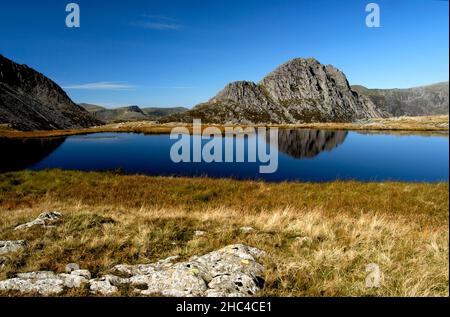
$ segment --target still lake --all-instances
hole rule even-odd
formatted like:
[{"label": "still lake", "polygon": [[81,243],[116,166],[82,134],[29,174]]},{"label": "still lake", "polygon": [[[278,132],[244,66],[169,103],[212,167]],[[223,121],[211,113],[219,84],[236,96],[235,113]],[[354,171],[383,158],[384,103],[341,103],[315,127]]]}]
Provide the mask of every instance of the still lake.
[{"label": "still lake", "polygon": [[[449,181],[449,136],[430,136],[375,134],[355,132],[308,130],[280,130],[278,137],[278,170],[271,174],[259,174],[259,167],[266,164],[259,162],[247,163],[173,163],[170,157],[171,146],[178,140],[171,140],[168,135],[148,135],[128,133],[102,133],[78,136],[36,139],[0,139],[1,156],[0,161],[0,172],[14,171],[26,169],[39,170],[50,168],[90,171],[121,170],[126,173],[136,173],[150,175],[228,177],[242,179],[261,179],[269,181],[324,181],[343,180],[382,181],[386,180],[401,181]],[[255,138],[260,142],[266,142],[256,135],[249,138]],[[245,147],[249,144],[246,138]]]}]

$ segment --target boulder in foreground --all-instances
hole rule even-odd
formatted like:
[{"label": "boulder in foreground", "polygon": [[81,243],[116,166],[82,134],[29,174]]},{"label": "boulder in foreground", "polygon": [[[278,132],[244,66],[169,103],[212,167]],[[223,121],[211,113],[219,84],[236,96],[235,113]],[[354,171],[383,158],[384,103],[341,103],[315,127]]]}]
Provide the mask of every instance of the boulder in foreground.
[{"label": "boulder in foreground", "polygon": [[157,295],[179,297],[248,297],[254,295],[264,287],[264,267],[256,260],[266,254],[262,250],[239,244],[235,244],[201,256],[194,256],[189,261],[175,263],[176,257],[171,257],[151,264],[129,265],[118,265],[113,268],[110,274],[92,280],[89,271],[79,269],[77,265],[72,264],[66,269],[66,273],[58,274],[51,272],[40,272],[22,273],[11,279],[0,281],[0,290],[7,291],[18,291],[22,293],[36,293],[46,296],[59,294],[68,289],[79,288],[83,286],[89,287],[91,293],[105,296],[117,293],[121,287],[126,287],[137,295]]}]

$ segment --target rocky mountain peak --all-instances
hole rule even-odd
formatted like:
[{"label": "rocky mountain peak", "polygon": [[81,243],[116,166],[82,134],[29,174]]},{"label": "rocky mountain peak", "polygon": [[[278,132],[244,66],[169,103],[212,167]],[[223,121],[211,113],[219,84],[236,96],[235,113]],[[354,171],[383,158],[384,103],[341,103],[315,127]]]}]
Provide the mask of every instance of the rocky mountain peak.
[{"label": "rocky mountain peak", "polygon": [[206,103],[201,104],[182,114],[167,117],[162,121],[189,121],[193,118],[199,118],[212,123],[295,123],[320,121],[321,122],[349,122],[360,119],[378,117],[382,114],[368,98],[352,90],[344,73],[331,65],[324,65],[313,58],[296,58],[285,63],[278,67],[261,80],[258,84],[246,81],[240,81],[229,84],[213,98]]}]

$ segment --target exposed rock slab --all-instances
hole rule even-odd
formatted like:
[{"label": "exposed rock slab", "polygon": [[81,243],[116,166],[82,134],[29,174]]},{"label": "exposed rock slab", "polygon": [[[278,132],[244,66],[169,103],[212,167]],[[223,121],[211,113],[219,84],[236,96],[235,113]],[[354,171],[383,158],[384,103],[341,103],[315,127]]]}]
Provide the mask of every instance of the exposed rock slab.
[{"label": "exposed rock slab", "polygon": [[16,240],[14,241],[0,241],[0,255],[2,255],[19,251],[25,248],[26,244],[26,241],[22,240]]},{"label": "exposed rock slab", "polygon": [[187,262],[173,263],[174,257],[153,264],[132,266],[126,265],[118,265],[113,268],[113,273],[127,277],[129,285],[134,286],[137,293],[144,295],[160,294],[166,296],[184,297],[189,296],[252,296],[264,286],[263,266],[255,260],[264,255],[263,251],[238,244],[229,246],[202,256],[194,256]]},{"label": "exposed rock slab", "polygon": [[34,220],[18,226],[13,230],[20,230],[30,228],[35,226],[48,227],[52,226],[55,223],[59,221],[62,217],[62,213],[55,211],[49,211],[51,212],[46,212],[42,213]]},{"label": "exposed rock slab", "polygon": [[156,295],[180,297],[202,296],[223,297],[246,297],[254,295],[264,287],[264,268],[256,259],[265,255],[264,251],[237,243],[201,256],[195,256],[187,261],[175,263],[177,256],[171,257],[151,264],[131,265],[118,265],[113,268],[111,274],[93,280],[89,271],[79,269],[78,265],[74,264],[66,266],[66,273],[58,274],[51,272],[42,272],[20,273],[14,278],[0,282],[0,290],[13,290],[25,293],[37,293],[43,295],[53,295],[58,294],[68,289],[77,288],[87,285],[92,293],[107,296],[118,292],[120,288],[125,286],[132,289],[138,295]]},{"label": "exposed rock slab", "polygon": [[0,281],[0,290],[18,291],[22,293],[39,294],[46,296],[58,294],[62,292],[66,289],[79,288],[84,284],[88,284],[89,280],[82,276],[74,274],[68,274],[64,273],[60,274],[56,274],[52,272],[44,271],[38,272],[20,273],[14,278],[3,281]]}]

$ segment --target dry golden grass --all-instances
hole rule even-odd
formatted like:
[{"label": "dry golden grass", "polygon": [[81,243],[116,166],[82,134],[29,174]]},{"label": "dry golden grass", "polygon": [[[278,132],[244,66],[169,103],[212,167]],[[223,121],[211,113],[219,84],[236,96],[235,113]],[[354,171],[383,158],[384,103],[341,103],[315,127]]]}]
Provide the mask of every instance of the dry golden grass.
[{"label": "dry golden grass", "polygon": [[449,115],[440,115],[438,116],[428,116],[406,117],[378,118],[368,120],[364,122],[348,123],[317,123],[305,124],[289,125],[286,127],[337,130],[353,130],[378,131],[405,132],[444,132],[448,134],[449,128]]},{"label": "dry golden grass", "polygon": [[[412,132],[416,134],[418,132],[426,134],[435,133],[444,134],[448,135],[449,127],[449,116],[424,116],[422,117],[409,117],[387,118],[372,119],[365,122],[353,123],[313,123],[282,125],[266,125],[268,127],[308,129],[339,130],[373,131],[374,132],[380,131],[405,134]],[[148,121],[140,121],[136,122],[128,122],[111,124],[83,129],[60,130],[44,131],[19,131],[13,130],[4,125],[0,125],[0,137],[9,138],[44,137],[66,136],[106,132],[123,132],[153,134],[169,134],[174,126],[185,126],[192,132],[192,125],[180,123],[162,124],[158,124]],[[203,125],[203,129],[209,126],[217,127],[223,131],[225,126],[219,125]],[[256,125],[253,127],[264,126],[264,125]]]},{"label": "dry golden grass", "polygon": [[[89,173],[52,170],[39,172],[23,172],[0,174],[0,240],[27,239],[29,248],[12,256],[12,262],[0,274],[2,279],[19,272],[38,270],[62,271],[67,263],[76,262],[96,275],[106,273],[114,265],[120,263],[148,263],[177,253],[184,259],[235,243],[243,243],[265,250],[269,256],[263,260],[266,267],[266,285],[260,296],[449,296],[448,244],[449,222],[448,210],[449,202],[448,184],[334,182],[330,183],[270,183],[246,181],[135,176],[127,176],[111,173]],[[66,217],[57,227],[48,229],[36,228],[25,231],[13,231],[14,226],[35,218],[41,211],[60,210]],[[383,274],[381,288],[371,289],[365,288],[366,266],[370,263],[379,264]],[[238,229],[243,226],[253,226],[257,231],[245,234]],[[195,237],[194,230],[205,230],[207,236]],[[71,292],[68,296],[86,295],[82,292]]]}]

